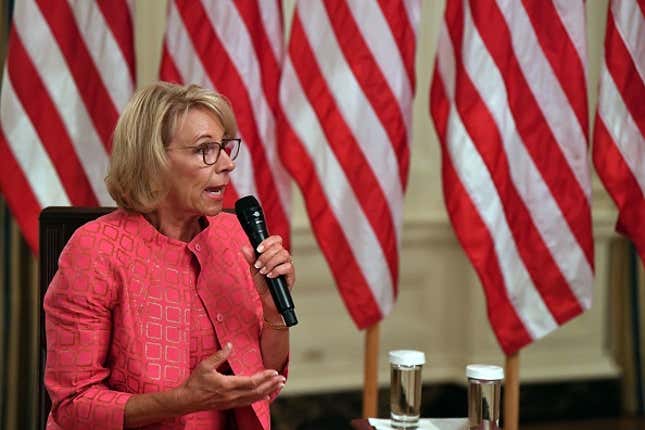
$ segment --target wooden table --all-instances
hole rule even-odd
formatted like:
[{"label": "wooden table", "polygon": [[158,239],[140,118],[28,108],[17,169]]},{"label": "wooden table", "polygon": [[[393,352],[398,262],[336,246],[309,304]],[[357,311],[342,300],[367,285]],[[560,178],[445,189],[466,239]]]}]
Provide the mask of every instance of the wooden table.
[{"label": "wooden table", "polygon": [[[446,418],[440,419],[432,418],[430,419],[426,418],[422,418],[423,421],[428,421],[440,430],[468,430],[468,420],[465,418]],[[355,419],[351,421],[352,428],[356,430],[375,430],[375,427],[369,424],[368,419]]]}]

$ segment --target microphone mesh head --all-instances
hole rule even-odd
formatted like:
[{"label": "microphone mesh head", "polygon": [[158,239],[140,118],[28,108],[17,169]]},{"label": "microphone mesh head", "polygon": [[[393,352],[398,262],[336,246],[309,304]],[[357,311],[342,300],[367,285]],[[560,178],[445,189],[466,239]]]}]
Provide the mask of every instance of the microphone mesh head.
[{"label": "microphone mesh head", "polygon": [[261,210],[260,205],[256,198],[252,195],[248,195],[237,200],[235,204],[235,210],[238,215],[243,212],[247,212],[252,210],[259,209]]},{"label": "microphone mesh head", "polygon": [[257,246],[260,242],[269,235],[265,225],[264,216],[260,204],[254,196],[249,195],[238,200],[235,205],[235,209],[238,220],[240,224],[249,238],[253,246]]}]

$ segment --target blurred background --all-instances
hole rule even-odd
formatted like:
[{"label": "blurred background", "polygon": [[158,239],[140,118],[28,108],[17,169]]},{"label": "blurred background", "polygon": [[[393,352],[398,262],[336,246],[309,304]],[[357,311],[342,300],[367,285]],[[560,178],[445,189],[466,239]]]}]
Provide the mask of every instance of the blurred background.
[{"label": "blurred background", "polygon": [[[378,376],[380,389],[379,416],[387,417],[388,351],[395,349],[417,349],[426,353],[422,416],[466,416],[465,364],[479,362],[504,365],[504,356],[489,326],[481,284],[455,237],[442,199],[440,148],[427,106],[439,28],[445,4],[442,0],[424,0],[422,4],[416,59],[416,97],[414,101],[410,177],[405,200],[400,268],[399,297],[392,313],[381,322]],[[641,268],[627,240],[613,233],[617,210],[594,174],[592,194],[592,209],[595,250],[595,277],[592,308],[553,333],[523,349],[520,355],[520,415],[522,424],[569,419],[632,416],[643,412],[642,388],[636,375],[644,369],[637,353],[644,343],[632,323],[633,312],[645,304],[642,281],[633,289]],[[298,270],[298,282],[294,296],[301,322],[291,333],[292,350],[288,385],[272,409],[275,428],[344,428],[351,418],[360,417],[363,368],[364,331],[359,331],[351,320],[334,285],[333,278],[313,236],[299,191],[295,186],[292,213],[292,246]],[[38,382],[36,374],[39,333],[38,261],[27,246],[4,201],[0,195],[0,428],[10,430],[35,428]],[[135,0],[136,84],[142,86],[157,79],[166,19],[166,0]],[[607,0],[586,1],[588,32],[588,81],[591,122],[595,109],[607,9]],[[0,11],[0,55],[4,59],[12,2],[2,0]],[[283,1],[288,35],[293,1]],[[640,334],[645,329],[641,319]]]}]

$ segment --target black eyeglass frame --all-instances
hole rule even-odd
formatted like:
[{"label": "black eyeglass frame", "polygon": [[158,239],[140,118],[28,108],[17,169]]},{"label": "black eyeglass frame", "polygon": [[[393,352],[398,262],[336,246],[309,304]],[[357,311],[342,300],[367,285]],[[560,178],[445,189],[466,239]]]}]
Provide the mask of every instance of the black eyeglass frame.
[{"label": "black eyeglass frame", "polygon": [[[223,138],[221,142],[213,141],[199,145],[201,151],[204,164],[209,166],[214,164],[218,161],[221,151],[225,150],[226,145],[231,142],[235,142],[236,144],[228,155],[231,160],[235,160],[238,156],[241,145],[241,138]],[[214,144],[218,146],[218,151],[213,162],[208,164],[206,157],[207,152],[209,144]]]}]

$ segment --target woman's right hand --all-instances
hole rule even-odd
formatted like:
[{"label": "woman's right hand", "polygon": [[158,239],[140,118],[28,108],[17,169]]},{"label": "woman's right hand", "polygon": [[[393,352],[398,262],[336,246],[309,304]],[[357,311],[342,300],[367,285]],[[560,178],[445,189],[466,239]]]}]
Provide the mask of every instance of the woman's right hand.
[{"label": "woman's right hand", "polygon": [[285,383],[285,378],[276,371],[272,369],[260,371],[250,376],[226,375],[218,372],[217,368],[225,362],[232,350],[232,345],[228,342],[224,348],[218,351],[198,364],[184,384],[176,389],[177,403],[185,405],[186,413],[204,410],[223,410],[248,405],[263,399],[268,399],[270,394],[282,388]]}]

